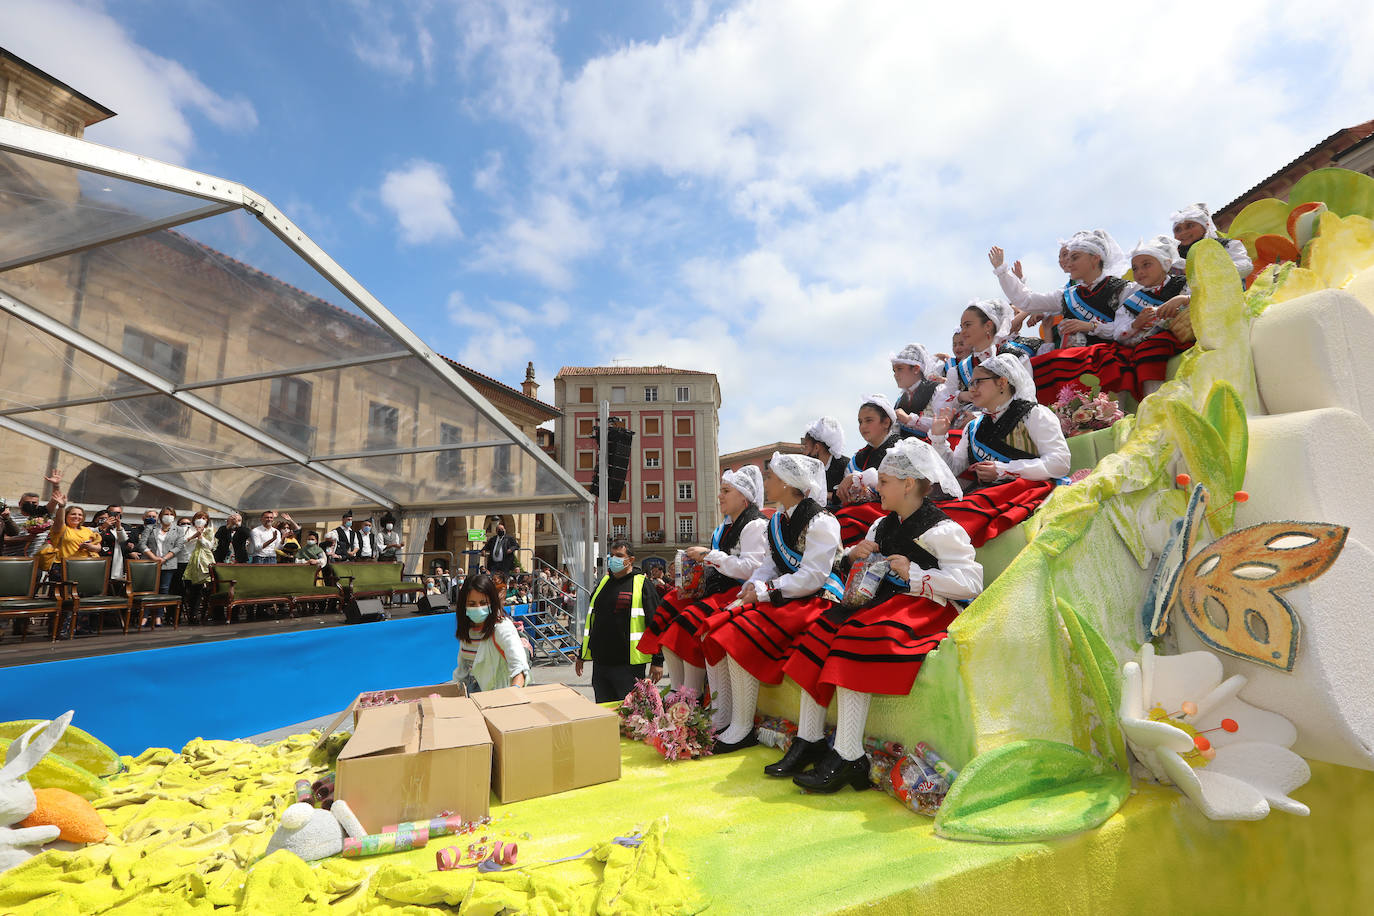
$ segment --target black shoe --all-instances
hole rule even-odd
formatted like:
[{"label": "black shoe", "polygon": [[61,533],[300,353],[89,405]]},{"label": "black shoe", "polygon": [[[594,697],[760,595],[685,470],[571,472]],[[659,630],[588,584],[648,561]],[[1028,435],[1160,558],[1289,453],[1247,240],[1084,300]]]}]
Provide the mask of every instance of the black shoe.
[{"label": "black shoe", "polygon": [[870,764],[866,755],[852,761],[847,761],[832,749],[811,771],[793,777],[793,783],[811,792],[827,794],[834,793],[847,784],[858,791],[870,788],[869,772]]},{"label": "black shoe", "polygon": [[782,758],[778,761],[764,768],[764,774],[773,777],[793,776],[799,774],[820,761],[826,756],[829,747],[823,738],[813,741],[795,738]]},{"label": "black shoe", "polygon": [[758,745],[757,729],[751,729],[745,737],[738,742],[727,743],[717,739],[713,746],[712,755],[716,756],[741,750]]}]

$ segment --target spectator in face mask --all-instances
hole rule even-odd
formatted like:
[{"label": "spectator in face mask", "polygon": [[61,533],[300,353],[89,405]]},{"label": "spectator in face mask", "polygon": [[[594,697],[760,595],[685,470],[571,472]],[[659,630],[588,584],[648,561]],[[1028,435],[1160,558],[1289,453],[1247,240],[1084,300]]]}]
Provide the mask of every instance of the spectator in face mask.
[{"label": "spectator in face mask", "polygon": [[5,525],[5,544],[4,555],[13,556],[34,556],[46,541],[47,532],[51,524],[51,516],[47,509],[41,502],[38,493],[28,492],[20,497],[16,511],[6,510],[9,517]]},{"label": "spectator in face mask", "polygon": [[[157,515],[153,524],[146,526],[141,538],[140,547],[146,558],[162,560],[162,565],[159,586],[159,594],[170,594],[179,565],[178,558],[185,546],[186,537],[182,529],[174,524],[176,518],[172,508],[164,505]],[[154,626],[161,626],[160,616]]]},{"label": "spectator in face mask", "polygon": [[488,559],[487,566],[493,572],[507,575],[515,569],[515,556],[520,544],[514,537],[508,536],[504,524],[498,524],[495,536],[486,544],[484,551]]},{"label": "spectator in face mask", "polygon": [[114,505],[106,508],[104,524],[98,529],[102,534],[101,555],[111,557],[111,579],[125,579],[125,559],[128,554],[129,533],[125,528],[122,521],[123,510],[122,506]]},{"label": "spectator in face mask", "polygon": [[335,543],[335,559],[342,561],[349,561],[357,557],[360,534],[354,527],[353,515],[351,511],[345,511],[342,517],[340,525],[334,529],[331,533]]},{"label": "spectator in face mask", "polygon": [[394,562],[398,559],[400,551],[404,546],[399,533],[396,529],[395,519],[390,513],[386,513],[381,518],[382,531],[380,537],[380,550],[379,559],[386,562]]},{"label": "spectator in face mask", "polygon": [[240,563],[247,562],[247,530],[243,525],[241,513],[234,512],[227,517],[225,525],[215,532],[214,560],[218,563],[231,562]]},{"label": "spectator in face mask", "polygon": [[204,607],[204,600],[209,590],[211,578],[211,567],[214,560],[214,537],[208,514],[200,510],[192,517],[188,536],[187,561],[183,566],[182,574],[185,612],[189,623],[196,624],[201,623]]},{"label": "spectator in face mask", "polygon": [[377,559],[380,549],[371,518],[364,520],[358,533],[358,542],[357,552],[354,559],[360,561],[373,561]]}]

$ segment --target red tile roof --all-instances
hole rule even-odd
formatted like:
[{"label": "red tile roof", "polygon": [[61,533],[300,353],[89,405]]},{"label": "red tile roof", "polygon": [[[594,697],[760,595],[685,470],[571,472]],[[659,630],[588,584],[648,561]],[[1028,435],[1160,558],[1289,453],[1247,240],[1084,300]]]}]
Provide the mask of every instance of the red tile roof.
[{"label": "red tile roof", "polygon": [[715,377],[714,373],[692,370],[673,368],[659,365],[643,367],[615,366],[593,367],[562,367],[554,378],[556,379],[570,376],[637,375],[691,375]]}]

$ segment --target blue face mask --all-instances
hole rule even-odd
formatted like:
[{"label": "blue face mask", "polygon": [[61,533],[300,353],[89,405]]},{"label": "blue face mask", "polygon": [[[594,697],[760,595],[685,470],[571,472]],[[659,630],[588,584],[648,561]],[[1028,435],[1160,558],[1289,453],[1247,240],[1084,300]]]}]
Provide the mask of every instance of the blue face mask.
[{"label": "blue face mask", "polygon": [[621,573],[629,564],[627,559],[617,556],[610,556],[607,560],[607,566],[610,572],[615,573]]},{"label": "blue face mask", "polygon": [[475,624],[483,623],[490,615],[490,605],[482,605],[480,606],[471,606],[466,608],[466,613],[470,620]]}]

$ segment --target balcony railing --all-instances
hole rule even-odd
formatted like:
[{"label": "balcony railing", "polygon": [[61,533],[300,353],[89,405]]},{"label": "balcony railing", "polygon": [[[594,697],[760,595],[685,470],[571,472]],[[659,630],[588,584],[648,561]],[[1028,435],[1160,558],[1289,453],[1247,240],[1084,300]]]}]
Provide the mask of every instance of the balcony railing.
[{"label": "balcony railing", "polygon": [[666,540],[665,533],[662,529],[655,531],[646,531],[644,535],[644,543],[653,544],[664,543]]}]

